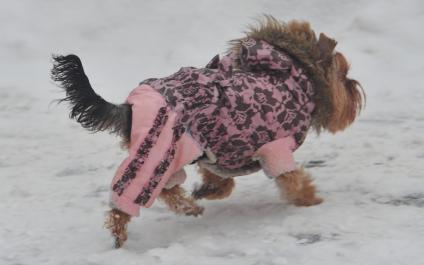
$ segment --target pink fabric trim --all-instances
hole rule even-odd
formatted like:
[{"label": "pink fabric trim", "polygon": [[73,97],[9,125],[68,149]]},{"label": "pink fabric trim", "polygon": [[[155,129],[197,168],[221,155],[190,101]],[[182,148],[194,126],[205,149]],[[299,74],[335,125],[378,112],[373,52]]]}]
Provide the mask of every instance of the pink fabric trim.
[{"label": "pink fabric trim", "polygon": [[255,154],[256,157],[258,157],[262,167],[267,176],[272,177],[277,177],[282,174],[288,172],[295,170],[297,168],[293,156],[293,152],[297,146],[293,137],[289,136],[289,137],[282,138],[268,143],[259,148]]},{"label": "pink fabric trim", "polygon": [[124,196],[123,195],[119,196],[115,193],[111,193],[111,199],[110,197],[111,205],[112,207],[120,210],[132,216],[139,216],[139,211],[140,206],[134,203],[133,204],[133,200],[129,199]]},{"label": "pink fabric trim", "polygon": [[[129,155],[120,165],[112,181],[111,187],[122,177],[125,170],[129,164],[134,158],[140,145],[144,140],[160,108],[167,104],[161,95],[148,85],[141,85],[131,92],[127,100],[132,106],[133,115],[132,122],[131,141],[129,151]],[[120,196],[116,193],[112,191],[111,201],[112,205],[133,216],[138,216],[140,205],[133,202],[140,193],[143,187],[147,185],[152,174],[155,168],[159,163],[170,146],[173,135],[173,129],[177,115],[174,111],[170,110],[168,112],[169,117],[159,136],[157,143],[154,145],[141,169],[137,171],[136,175],[129,185]],[[185,133],[178,142],[175,157],[168,169],[162,177],[160,182],[152,194],[149,201],[143,207],[150,207],[167,182],[171,175],[182,168],[186,164],[200,156],[202,152],[195,141]]]}]

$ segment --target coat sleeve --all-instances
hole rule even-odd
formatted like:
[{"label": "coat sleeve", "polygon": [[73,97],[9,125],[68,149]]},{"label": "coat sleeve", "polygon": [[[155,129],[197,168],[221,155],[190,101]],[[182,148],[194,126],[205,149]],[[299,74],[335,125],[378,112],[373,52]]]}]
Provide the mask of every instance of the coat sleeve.
[{"label": "coat sleeve", "polygon": [[240,66],[245,69],[253,71],[267,71],[286,72],[290,70],[293,63],[292,59],[283,51],[278,49],[264,41],[260,40],[256,40],[251,38],[246,38],[241,41],[240,60]]},{"label": "coat sleeve", "polygon": [[295,142],[292,136],[287,137],[279,139],[271,142],[264,145],[256,151],[255,156],[259,161],[261,165],[263,170],[268,177],[273,178],[280,176],[281,174],[289,172],[297,169],[293,156],[293,152],[295,148]]}]

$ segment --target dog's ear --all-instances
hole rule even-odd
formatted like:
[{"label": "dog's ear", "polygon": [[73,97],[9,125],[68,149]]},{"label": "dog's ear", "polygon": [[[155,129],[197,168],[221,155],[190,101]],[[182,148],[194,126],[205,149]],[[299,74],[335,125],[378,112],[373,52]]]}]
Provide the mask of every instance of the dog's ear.
[{"label": "dog's ear", "polygon": [[337,41],[328,37],[323,33],[320,33],[320,35],[317,43],[319,48],[321,52],[321,54],[332,54],[333,51],[337,44]]},{"label": "dog's ear", "polygon": [[320,33],[319,38],[317,44],[320,54],[320,61],[326,63],[330,63],[333,52],[337,44],[337,42],[335,40],[328,37],[323,33]]}]

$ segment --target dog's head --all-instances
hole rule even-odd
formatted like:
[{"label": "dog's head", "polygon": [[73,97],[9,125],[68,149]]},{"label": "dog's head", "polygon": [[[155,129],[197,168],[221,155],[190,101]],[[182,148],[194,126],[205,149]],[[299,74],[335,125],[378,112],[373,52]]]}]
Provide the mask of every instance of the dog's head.
[{"label": "dog's head", "polygon": [[323,78],[323,84],[317,89],[316,102],[318,111],[319,123],[319,127],[334,133],[345,129],[354,122],[361,110],[365,99],[365,94],[359,82],[348,77],[349,70],[350,66],[343,54],[335,50],[337,43],[334,39],[329,38],[325,34],[321,33],[318,40],[315,39],[315,43],[312,49],[315,60],[314,67],[319,70]]},{"label": "dog's head", "polygon": [[331,104],[328,118],[326,124],[323,124],[323,128],[333,133],[346,129],[349,125],[353,123],[362,109],[365,98],[365,94],[359,82],[348,77],[349,70],[350,66],[343,54],[339,52],[334,52],[331,56],[330,62],[326,70],[326,77],[330,92],[330,98],[329,103]]}]

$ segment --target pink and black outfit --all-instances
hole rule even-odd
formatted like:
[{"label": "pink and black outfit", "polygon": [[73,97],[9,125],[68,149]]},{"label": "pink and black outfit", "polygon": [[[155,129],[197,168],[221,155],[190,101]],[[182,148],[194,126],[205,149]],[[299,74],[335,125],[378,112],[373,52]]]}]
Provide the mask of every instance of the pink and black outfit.
[{"label": "pink and black outfit", "polygon": [[311,124],[311,115],[315,105],[312,99],[315,87],[298,63],[283,51],[263,41],[246,38],[242,43],[240,51],[230,53],[220,59],[218,55],[204,68],[185,67],[169,77],[145,80],[130,94],[127,101],[132,107],[132,128],[129,155],[118,169],[112,184],[112,205],[131,215],[138,215],[140,206],[149,207],[163,188],[169,188],[184,181],[185,177],[183,166],[194,161],[224,178],[253,172],[262,168],[269,177],[275,177],[283,173],[296,169],[292,154],[302,143]]}]

